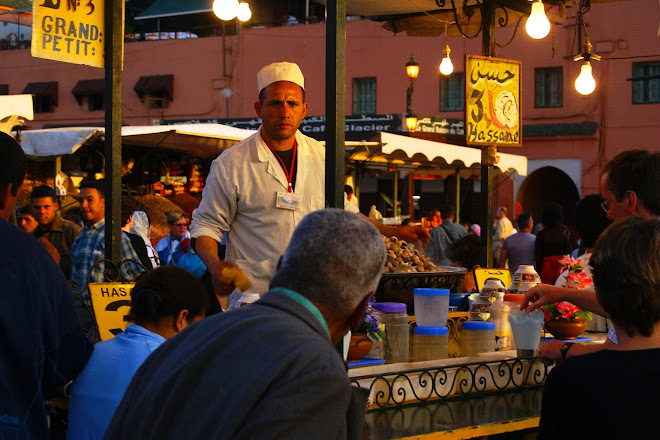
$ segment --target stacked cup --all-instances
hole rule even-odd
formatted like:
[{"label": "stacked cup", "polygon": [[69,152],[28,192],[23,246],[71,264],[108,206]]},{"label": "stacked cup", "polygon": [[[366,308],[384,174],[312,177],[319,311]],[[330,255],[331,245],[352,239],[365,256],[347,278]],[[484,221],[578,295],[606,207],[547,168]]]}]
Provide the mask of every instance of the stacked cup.
[{"label": "stacked cup", "polygon": [[447,322],[449,306],[450,293],[448,289],[432,288],[415,288],[413,291],[416,326],[414,330],[413,355],[413,361],[421,361],[448,358],[448,333]]}]

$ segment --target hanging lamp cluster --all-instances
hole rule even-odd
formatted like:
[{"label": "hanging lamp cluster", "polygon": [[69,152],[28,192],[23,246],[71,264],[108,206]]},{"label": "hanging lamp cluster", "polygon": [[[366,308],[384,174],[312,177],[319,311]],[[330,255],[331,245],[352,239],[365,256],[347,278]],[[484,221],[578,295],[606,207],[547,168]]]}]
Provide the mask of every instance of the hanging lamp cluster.
[{"label": "hanging lamp cluster", "polygon": [[222,20],[228,21],[236,18],[243,22],[248,21],[252,15],[248,2],[240,2],[237,0],[214,0],[212,7],[215,15]]}]

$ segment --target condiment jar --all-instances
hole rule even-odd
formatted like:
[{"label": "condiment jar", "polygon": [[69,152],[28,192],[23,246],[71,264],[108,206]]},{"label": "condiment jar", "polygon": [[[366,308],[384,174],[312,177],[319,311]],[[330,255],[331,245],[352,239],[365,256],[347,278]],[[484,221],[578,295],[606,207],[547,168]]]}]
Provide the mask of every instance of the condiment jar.
[{"label": "condiment jar", "polygon": [[475,356],[479,353],[490,352],[495,352],[495,324],[491,322],[477,321],[464,321],[462,327],[462,341],[461,348],[462,356],[466,357]]},{"label": "condiment jar", "polygon": [[444,326],[421,326],[417,325],[414,329],[413,358],[414,362],[440,359],[444,359],[448,357],[448,327]]},{"label": "condiment jar", "polygon": [[523,294],[537,284],[541,282],[540,277],[535,270],[533,265],[520,265],[517,271],[514,273],[511,284],[507,290],[508,293],[517,294]]},{"label": "condiment jar", "polygon": [[409,317],[406,311],[406,306],[404,303],[386,302],[376,303],[372,304],[372,309],[379,324],[384,324],[384,331],[385,337],[383,343],[383,358],[388,363],[409,362]]}]

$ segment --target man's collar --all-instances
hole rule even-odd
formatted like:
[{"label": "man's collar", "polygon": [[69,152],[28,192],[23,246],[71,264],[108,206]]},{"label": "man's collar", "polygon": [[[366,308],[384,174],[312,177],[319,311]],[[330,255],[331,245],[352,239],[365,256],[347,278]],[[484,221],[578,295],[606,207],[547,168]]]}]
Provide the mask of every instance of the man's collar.
[{"label": "man's collar", "polygon": [[103,228],[105,224],[105,219],[103,219],[93,224],[89,223],[86,223],[85,226],[86,229],[96,229],[98,230]]}]

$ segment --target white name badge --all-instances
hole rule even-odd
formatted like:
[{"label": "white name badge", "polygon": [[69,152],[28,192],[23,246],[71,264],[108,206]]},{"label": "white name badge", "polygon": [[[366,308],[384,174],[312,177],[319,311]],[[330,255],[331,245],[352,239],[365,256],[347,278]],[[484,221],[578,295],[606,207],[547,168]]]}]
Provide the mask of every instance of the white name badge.
[{"label": "white name badge", "polygon": [[295,210],[293,211],[299,210],[301,201],[299,196],[294,193],[286,192],[278,192],[277,195],[276,207],[282,209]]}]

